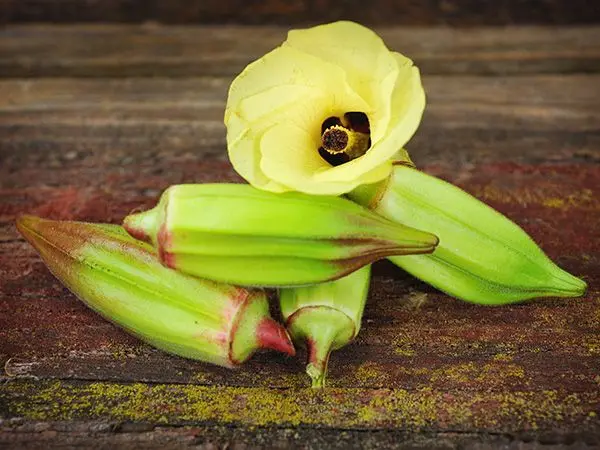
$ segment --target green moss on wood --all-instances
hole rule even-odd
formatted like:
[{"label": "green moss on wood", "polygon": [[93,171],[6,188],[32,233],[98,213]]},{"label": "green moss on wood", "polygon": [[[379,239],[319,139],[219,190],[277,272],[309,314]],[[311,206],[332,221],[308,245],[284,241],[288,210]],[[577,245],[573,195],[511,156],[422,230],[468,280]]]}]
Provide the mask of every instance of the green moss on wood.
[{"label": "green moss on wood", "polygon": [[49,381],[12,380],[0,386],[0,402],[5,405],[2,414],[36,420],[66,420],[91,419],[141,421],[167,424],[204,423],[241,424],[253,426],[290,425],[371,428],[389,427],[407,429],[435,428],[512,430],[517,429],[549,429],[577,425],[584,428],[600,428],[598,418],[593,414],[600,401],[600,393],[594,392],[564,395],[556,391],[526,392],[446,392],[429,388],[413,390],[395,389],[328,389],[321,391],[306,389],[279,389],[219,386],[125,384],[100,382],[88,383]]}]

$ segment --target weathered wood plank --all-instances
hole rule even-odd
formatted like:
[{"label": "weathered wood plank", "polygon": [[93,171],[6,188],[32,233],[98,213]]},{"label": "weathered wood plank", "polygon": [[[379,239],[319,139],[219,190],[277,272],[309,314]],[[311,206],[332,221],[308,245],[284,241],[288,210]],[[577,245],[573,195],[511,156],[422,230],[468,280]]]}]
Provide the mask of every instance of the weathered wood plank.
[{"label": "weathered wood plank", "polygon": [[[11,25],[0,30],[0,77],[78,76],[93,77],[170,76],[231,76],[241,71],[245,65],[282,43],[288,28],[275,27],[202,26],[198,27],[166,27],[154,25],[78,25],[70,26],[36,25],[23,26]],[[600,26],[584,27],[548,27],[470,28],[466,29],[381,27],[377,29],[389,47],[410,56],[425,74],[502,74],[600,72]]]},{"label": "weathered wood plank", "polygon": [[563,435],[551,431],[545,432],[522,431],[508,435],[500,434],[453,432],[434,432],[414,433],[404,430],[365,430],[294,427],[237,427],[230,425],[161,426],[149,423],[110,421],[26,421],[22,419],[13,419],[0,425],[0,447],[11,449],[44,450],[57,447],[64,449],[89,449],[91,442],[97,448],[117,448],[125,450],[157,450],[191,448],[196,450],[235,449],[243,448],[262,449],[306,449],[325,448],[334,450],[363,449],[381,449],[412,450],[416,449],[441,450],[459,449],[466,450],[500,449],[505,450],[567,450],[586,449],[598,442],[591,432],[569,432]]},{"label": "weathered wood plank", "polygon": [[397,429],[409,431],[440,430],[472,432],[476,430],[493,430],[497,433],[508,433],[528,430],[574,433],[599,433],[600,423],[594,414],[600,399],[598,391],[582,393],[567,393],[559,391],[519,392],[449,392],[433,387],[419,390],[389,389],[330,389],[319,391],[308,389],[296,390],[234,387],[226,386],[213,387],[165,384],[161,385],[48,381],[17,380],[6,383],[0,387],[0,397],[5,403],[9,415],[37,420],[74,420],[97,419],[128,421],[149,421],[155,424],[191,424],[230,423],[251,426],[323,426],[347,429]]},{"label": "weathered wood plank", "polygon": [[[0,80],[0,187],[26,189],[35,170],[54,168],[43,175],[46,184],[61,185],[70,172],[87,172],[91,181],[108,167],[129,168],[150,177],[167,179],[170,175],[206,181],[211,172],[227,166],[225,147],[225,130],[222,120],[226,94],[230,78],[142,79],[121,80],[50,79],[40,80]],[[428,104],[422,126],[407,147],[418,164],[439,164],[464,170],[473,164],[513,161],[517,163],[600,162],[600,130],[596,116],[600,102],[600,75],[543,76],[500,78],[463,76],[451,77],[429,76],[424,78]],[[196,165],[206,162],[211,166],[202,172]]]},{"label": "weathered wood plank", "polygon": [[270,0],[258,2],[246,2],[235,0],[161,0],[149,2],[142,0],[99,0],[91,4],[81,0],[5,0],[0,7],[0,21],[83,22],[87,21],[120,22],[158,21],[172,23],[249,23],[254,24],[323,22],[342,19],[352,19],[369,23],[459,25],[531,23],[567,24],[574,23],[597,23],[600,15],[597,3],[589,0],[531,0],[524,2],[517,0],[499,0],[492,2],[474,2],[467,0],[454,0],[447,2],[412,2],[408,1],[376,0],[366,3],[356,0],[347,0],[342,3],[331,0],[309,1],[290,1]]}]

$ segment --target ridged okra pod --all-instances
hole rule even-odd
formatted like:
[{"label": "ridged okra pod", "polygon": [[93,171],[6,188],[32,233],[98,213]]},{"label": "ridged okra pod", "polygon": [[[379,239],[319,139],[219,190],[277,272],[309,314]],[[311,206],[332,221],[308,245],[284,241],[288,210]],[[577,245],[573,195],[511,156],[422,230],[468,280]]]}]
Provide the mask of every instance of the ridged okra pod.
[{"label": "ridged okra pod", "polygon": [[344,198],[291,193],[276,194],[259,190],[248,185],[236,184],[192,184],[172,186],[165,191],[156,207],[148,211],[127,216],[123,226],[135,237],[149,241],[157,248],[161,261],[169,267],[198,276],[239,285],[283,287],[305,285],[337,279],[385,256],[432,252],[438,240],[434,235],[394,223]]},{"label": "ridged okra pod", "polygon": [[433,254],[390,257],[392,262],[418,278],[457,298],[476,303],[496,305],[517,302],[537,297],[571,297],[580,296],[585,292],[586,283],[563,270],[553,263],[527,234],[518,226],[506,217],[455,186],[411,167],[401,164],[396,164],[389,179],[379,184],[361,186],[350,194],[350,198],[389,219],[436,234],[441,241]]},{"label": "ridged okra pod", "polygon": [[156,347],[176,355],[230,367],[245,361],[259,348],[270,348],[294,355],[294,349],[286,330],[269,316],[268,302],[264,291],[247,289],[197,278],[174,271],[160,264],[152,247],[129,236],[120,226],[66,221],[53,221],[25,215],[17,221],[18,230],[36,249],[52,273],[70,290],[88,306],[124,329]]},{"label": "ridged okra pod", "polygon": [[341,348],[353,340],[360,330],[362,317],[369,289],[371,266],[366,266],[345,277],[331,282],[305,287],[280,289],[280,303],[282,314],[286,322],[286,326],[294,341],[298,343],[305,343],[308,351],[308,362],[306,371],[312,380],[312,386],[316,388],[324,387],[328,363],[331,351]]}]

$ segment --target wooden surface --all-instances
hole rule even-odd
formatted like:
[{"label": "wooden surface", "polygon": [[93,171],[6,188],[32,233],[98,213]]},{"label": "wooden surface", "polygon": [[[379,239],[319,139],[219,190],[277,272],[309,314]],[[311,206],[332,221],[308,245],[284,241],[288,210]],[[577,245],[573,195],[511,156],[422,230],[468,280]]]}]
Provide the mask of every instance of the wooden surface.
[{"label": "wooden surface", "polygon": [[596,0],[428,0],[421,1],[407,0],[372,0],[368,2],[359,0],[133,0],[3,0],[0,4],[0,21],[11,22],[132,22],[155,21],[166,23],[230,23],[263,24],[278,23],[284,25],[324,22],[343,19],[355,20],[370,24],[433,25],[458,25],[465,26],[528,24],[574,24],[597,23],[600,19],[600,6]]},{"label": "wooden surface", "polygon": [[[150,24],[142,26],[97,25],[78,25],[63,27],[48,25],[12,26],[1,31],[0,48],[0,77],[106,77],[165,76],[169,77],[218,76],[228,80],[243,69],[248,62],[257,58],[281,43],[285,38],[288,28],[274,27],[207,26],[203,27],[165,27]],[[413,27],[381,27],[376,28],[390,48],[401,50],[412,58],[424,73],[445,75],[452,74],[482,75],[584,73],[596,73],[600,71],[600,33],[598,27],[547,27],[466,29]]]},{"label": "wooden surface", "polygon": [[457,448],[575,448],[600,444],[600,185],[600,81],[599,28],[477,30],[420,29],[417,40],[404,30],[383,30],[390,47],[404,51],[422,65],[428,105],[422,126],[408,147],[418,165],[429,172],[452,181],[503,212],[525,228],[558,264],[589,282],[589,293],[582,299],[546,299],[508,307],[486,308],[451,299],[384,262],[376,264],[362,332],[354,343],[332,355],[328,388],[320,393],[309,389],[301,350],[298,360],[262,352],[235,372],[167,355],[132,338],[84,307],[50,275],[33,250],[15,233],[14,217],[26,212],[53,218],[116,222],[136,206],[150,206],[169,183],[240,180],[227,162],[222,117],[228,84],[237,71],[285,35],[280,28],[213,28],[12,26],[0,30],[0,251],[0,429],[0,448],[96,447],[151,448],[190,447],[205,448]]}]

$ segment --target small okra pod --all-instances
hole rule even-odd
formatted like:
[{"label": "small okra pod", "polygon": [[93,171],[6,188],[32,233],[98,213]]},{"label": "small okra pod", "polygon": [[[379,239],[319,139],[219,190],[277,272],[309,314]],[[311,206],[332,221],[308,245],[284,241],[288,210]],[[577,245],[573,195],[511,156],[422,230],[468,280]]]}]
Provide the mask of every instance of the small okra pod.
[{"label": "small okra pod", "polygon": [[258,348],[271,348],[292,355],[296,352],[285,329],[270,317],[267,298],[264,290],[251,290],[197,278],[174,271],[160,264],[152,247],[129,236],[120,226],[67,221],[53,221],[25,215],[17,220],[17,229],[38,252],[52,273],[70,290],[89,307],[142,340],[170,353],[227,367],[232,367],[247,360]]},{"label": "small okra pod", "polygon": [[394,221],[434,233],[440,238],[440,242],[433,254],[390,257],[391,261],[416,277],[457,298],[476,303],[496,305],[517,302],[537,297],[574,297],[584,295],[586,283],[565,271],[552,262],[528,235],[521,228],[506,217],[454,185],[403,164],[395,164],[391,176],[385,181],[378,184],[361,186],[350,194],[351,199]]},{"label": "small okra pod", "polygon": [[288,331],[296,343],[305,343],[308,351],[308,362],[306,371],[312,380],[312,387],[317,388],[324,387],[328,362],[331,351],[345,346],[355,338],[360,330],[362,317],[369,289],[371,266],[366,266],[347,276],[331,282],[305,287],[280,289],[280,306]]},{"label": "small okra pod", "polygon": [[434,235],[394,223],[344,198],[293,193],[274,194],[241,184],[192,184],[172,186],[164,192],[157,206],[148,211],[128,216],[124,222],[124,227],[132,236],[149,241],[157,248],[161,261],[169,267],[204,278],[241,285],[283,287],[307,285],[337,279],[385,256],[432,252],[438,240]]}]

